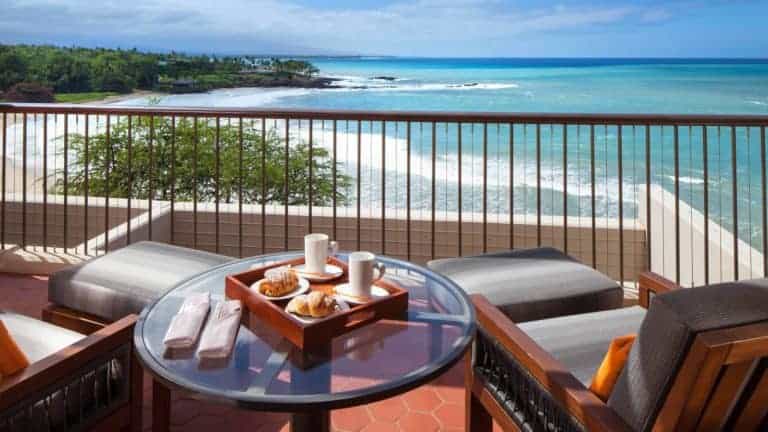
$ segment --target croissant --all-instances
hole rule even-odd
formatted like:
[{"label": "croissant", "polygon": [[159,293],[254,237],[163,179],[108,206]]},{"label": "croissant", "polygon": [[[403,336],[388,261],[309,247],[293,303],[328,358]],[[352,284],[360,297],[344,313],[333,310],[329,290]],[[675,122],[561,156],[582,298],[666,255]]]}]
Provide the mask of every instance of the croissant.
[{"label": "croissant", "polygon": [[320,318],[328,316],[337,310],[338,306],[337,302],[333,297],[319,291],[315,291],[307,295],[296,296],[290,301],[286,307],[287,312],[309,317]]},{"label": "croissant", "polygon": [[265,295],[273,297],[278,297],[289,293],[297,289],[299,285],[299,281],[298,276],[295,270],[289,267],[280,267],[267,270],[265,273],[265,280],[262,281],[259,286],[259,292]]}]

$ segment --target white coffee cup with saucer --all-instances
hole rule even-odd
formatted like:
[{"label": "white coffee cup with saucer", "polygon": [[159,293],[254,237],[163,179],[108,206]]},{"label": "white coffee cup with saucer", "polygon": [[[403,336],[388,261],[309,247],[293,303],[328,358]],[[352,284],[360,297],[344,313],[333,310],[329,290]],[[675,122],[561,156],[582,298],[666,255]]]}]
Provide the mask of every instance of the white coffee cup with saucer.
[{"label": "white coffee cup with saucer", "polygon": [[368,302],[377,298],[389,296],[389,292],[383,288],[373,284],[382,279],[387,269],[383,263],[376,261],[376,256],[372,253],[363,251],[350,253],[348,261],[349,282],[335,287],[335,292],[342,298],[350,303],[359,304]]},{"label": "white coffee cup with saucer", "polygon": [[308,234],[304,237],[305,245],[305,263],[297,266],[295,268],[299,275],[313,282],[321,282],[335,279],[343,275],[343,270],[339,267],[327,262],[328,256],[332,256],[336,254],[338,250],[338,243],[330,240],[328,235],[321,233]]}]

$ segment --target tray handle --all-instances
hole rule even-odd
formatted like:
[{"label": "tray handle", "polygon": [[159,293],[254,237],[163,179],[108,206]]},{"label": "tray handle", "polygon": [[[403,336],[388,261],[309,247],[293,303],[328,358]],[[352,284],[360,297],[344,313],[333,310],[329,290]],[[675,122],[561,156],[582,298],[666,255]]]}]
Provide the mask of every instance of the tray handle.
[{"label": "tray handle", "polygon": [[344,327],[347,331],[351,331],[372,322],[377,320],[378,311],[374,309],[370,310],[364,310],[357,312],[351,314],[346,317],[346,324],[345,322]]}]

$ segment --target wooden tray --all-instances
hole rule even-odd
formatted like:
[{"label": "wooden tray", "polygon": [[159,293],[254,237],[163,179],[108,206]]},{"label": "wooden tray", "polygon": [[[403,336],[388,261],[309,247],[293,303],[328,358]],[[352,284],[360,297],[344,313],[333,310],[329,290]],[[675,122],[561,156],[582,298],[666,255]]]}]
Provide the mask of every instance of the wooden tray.
[{"label": "wooden tray", "polygon": [[[351,305],[349,310],[335,313],[312,323],[303,323],[284,310],[289,300],[277,301],[270,301],[251,289],[251,285],[264,277],[265,271],[271,268],[287,265],[297,266],[304,263],[304,257],[276,263],[226,277],[225,293],[228,298],[241,300],[245,306],[262,321],[270,326],[302,350],[327,347],[334,338],[381,319],[401,319],[407,311],[408,303],[408,293],[405,289],[390,281],[382,279],[374,284],[385,289],[391,294],[387,297],[376,299],[362,305]],[[341,268],[344,272],[343,276],[335,280],[310,284],[310,290],[318,290],[332,295],[335,286],[348,281],[348,268],[346,263],[334,257],[329,257],[328,262]]]}]

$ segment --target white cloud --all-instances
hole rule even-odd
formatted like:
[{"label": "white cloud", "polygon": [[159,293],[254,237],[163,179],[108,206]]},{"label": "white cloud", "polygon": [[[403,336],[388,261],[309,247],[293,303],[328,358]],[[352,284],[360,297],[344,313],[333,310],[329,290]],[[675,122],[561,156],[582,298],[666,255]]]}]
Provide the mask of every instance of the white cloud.
[{"label": "white cloud", "polygon": [[266,51],[302,51],[339,53],[416,54],[446,55],[453,51],[450,46],[483,49],[486,41],[506,41],[513,46],[524,36],[545,32],[589,30],[629,20],[645,22],[669,18],[669,12],[626,4],[577,8],[557,6],[515,9],[500,0],[403,0],[380,9],[330,9],[302,6],[287,1],[265,0],[132,0],[128,8],[125,3],[111,0],[99,2],[63,0],[9,0],[0,19],[0,41],[22,40],[55,42],[66,44],[82,42],[148,47],[251,52]]}]

